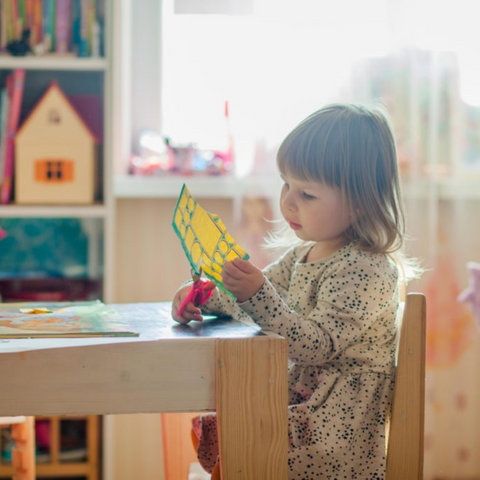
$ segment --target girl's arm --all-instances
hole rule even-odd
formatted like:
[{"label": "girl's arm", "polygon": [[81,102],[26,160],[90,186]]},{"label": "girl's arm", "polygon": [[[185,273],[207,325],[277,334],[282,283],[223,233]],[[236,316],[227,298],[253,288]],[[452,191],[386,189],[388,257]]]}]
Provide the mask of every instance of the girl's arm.
[{"label": "girl's arm", "polygon": [[[287,295],[291,273],[291,266],[296,260],[296,249],[290,249],[280,257],[280,259],[266,267],[263,272],[258,269],[248,262],[254,269],[257,274],[255,283],[248,282],[250,287],[254,287],[245,299],[250,297],[256,293],[262,286],[266,278],[270,281],[279,295],[283,297]],[[220,314],[225,314],[243,320],[248,319],[251,324],[251,320],[244,310],[238,306],[238,302],[221,290],[215,289],[209,301],[200,307],[203,313]],[[230,261],[225,266],[228,271]]]},{"label": "girl's arm", "polygon": [[331,360],[351,344],[355,343],[363,332],[372,325],[395,298],[396,290],[396,281],[366,265],[363,271],[361,281],[356,285],[352,283],[352,274],[346,266],[341,266],[324,281],[318,289],[316,304],[312,311],[305,315],[292,309],[278,293],[268,279],[253,297],[240,304],[241,309],[247,313],[263,329],[276,332],[287,339],[290,359],[297,364],[310,365],[319,365]]},{"label": "girl's arm", "polygon": [[303,248],[292,248],[287,251],[276,261],[263,269],[263,273],[281,297],[286,299],[290,283],[292,267],[297,260],[302,254]]}]

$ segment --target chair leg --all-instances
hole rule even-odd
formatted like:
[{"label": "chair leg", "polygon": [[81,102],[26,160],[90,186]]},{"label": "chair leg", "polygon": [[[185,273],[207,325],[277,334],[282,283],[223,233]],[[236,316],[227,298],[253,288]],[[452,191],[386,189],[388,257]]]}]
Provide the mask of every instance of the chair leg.
[{"label": "chair leg", "polygon": [[25,423],[12,425],[12,436],[15,441],[15,446],[12,452],[12,461],[15,471],[13,478],[13,480],[35,480],[35,448],[34,417],[26,417]]}]

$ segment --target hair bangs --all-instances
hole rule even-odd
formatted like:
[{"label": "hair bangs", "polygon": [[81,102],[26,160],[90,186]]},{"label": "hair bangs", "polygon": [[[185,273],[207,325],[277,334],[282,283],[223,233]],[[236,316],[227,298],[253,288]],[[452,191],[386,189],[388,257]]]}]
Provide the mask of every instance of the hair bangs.
[{"label": "hair bangs", "polygon": [[341,188],[345,183],[345,149],[342,143],[342,136],[339,131],[339,126],[332,122],[310,116],[293,130],[282,143],[277,153],[277,165],[281,173],[289,174],[300,180],[314,181]]}]

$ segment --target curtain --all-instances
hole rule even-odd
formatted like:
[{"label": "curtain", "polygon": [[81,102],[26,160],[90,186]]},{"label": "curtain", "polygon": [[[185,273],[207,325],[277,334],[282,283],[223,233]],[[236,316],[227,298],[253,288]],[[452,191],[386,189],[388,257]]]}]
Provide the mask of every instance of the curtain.
[{"label": "curtain", "polygon": [[461,98],[459,77],[462,73],[458,56],[455,52],[437,52],[411,48],[374,60],[366,60],[357,65],[352,76],[351,99],[362,101],[381,101],[387,108],[392,120],[396,138],[406,204],[408,231],[407,249],[409,254],[419,259],[425,271],[421,279],[409,285],[408,291],[420,291],[426,293],[428,315],[425,450],[425,479],[480,478],[480,459],[477,454],[480,441],[478,401],[480,397],[480,384],[478,380],[478,367],[480,359],[480,336],[469,306],[458,302],[458,295],[468,284],[467,261],[480,261],[480,109]]},{"label": "curtain", "polygon": [[[408,286],[408,291],[420,291],[426,294],[428,311],[425,452],[425,476],[427,480],[480,478],[480,406],[480,336],[469,306],[458,302],[458,294],[468,286],[467,261],[480,262],[480,44],[477,38],[478,14],[475,1],[392,0],[342,1],[300,0],[294,10],[287,1],[256,0],[253,15],[239,17],[174,15],[166,0],[164,8],[165,33],[164,46],[164,133],[191,138],[194,132],[204,132],[206,138],[221,119],[223,101],[229,100],[236,152],[237,174],[248,177],[252,170],[270,176],[275,170],[274,159],[279,143],[288,131],[309,113],[331,101],[348,101],[384,104],[391,118],[396,139],[406,207],[408,231],[407,252],[419,260],[426,273]],[[245,200],[237,229],[238,241],[255,246],[271,226],[262,219],[278,216],[278,211],[271,199]],[[269,260],[252,246],[253,260],[262,265]]]}]

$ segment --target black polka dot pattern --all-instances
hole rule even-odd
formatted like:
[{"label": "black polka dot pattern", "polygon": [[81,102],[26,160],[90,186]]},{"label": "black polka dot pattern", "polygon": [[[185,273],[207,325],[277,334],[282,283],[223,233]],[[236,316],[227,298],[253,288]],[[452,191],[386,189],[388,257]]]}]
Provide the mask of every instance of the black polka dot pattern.
[{"label": "black polka dot pattern", "polygon": [[[264,270],[265,284],[252,298],[238,305],[222,292],[217,291],[203,309],[207,312],[227,313],[241,320],[254,322],[264,329],[278,333],[287,339],[289,352],[289,480],[344,479],[383,479],[385,475],[385,424],[390,406],[394,381],[394,362],[396,343],[396,316],[398,308],[398,270],[386,255],[365,252],[349,244],[328,257],[315,262],[303,262],[308,252],[308,247],[293,247],[277,261]],[[211,422],[203,421],[209,427],[199,449],[199,461],[212,464],[212,458],[219,454],[212,430],[216,418],[211,417]]]}]

